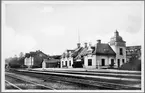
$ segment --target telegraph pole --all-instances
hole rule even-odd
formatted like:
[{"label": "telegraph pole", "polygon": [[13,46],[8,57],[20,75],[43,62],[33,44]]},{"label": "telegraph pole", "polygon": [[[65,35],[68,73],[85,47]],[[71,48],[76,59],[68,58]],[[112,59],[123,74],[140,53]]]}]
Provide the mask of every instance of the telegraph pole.
[{"label": "telegraph pole", "polygon": [[78,28],[78,43],[80,43],[80,33]]}]

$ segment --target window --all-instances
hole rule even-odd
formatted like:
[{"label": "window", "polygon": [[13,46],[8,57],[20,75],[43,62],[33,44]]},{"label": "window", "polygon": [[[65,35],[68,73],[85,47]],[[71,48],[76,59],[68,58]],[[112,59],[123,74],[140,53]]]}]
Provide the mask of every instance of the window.
[{"label": "window", "polygon": [[92,59],[88,59],[88,66],[92,66]]},{"label": "window", "polygon": [[69,66],[71,66],[71,61],[69,61]]},{"label": "window", "polygon": [[120,67],[120,59],[118,59],[118,67]]},{"label": "window", "polygon": [[120,48],[120,55],[123,55],[123,50],[124,49]]},{"label": "window", "polygon": [[105,66],[105,59],[102,59],[102,66]]},{"label": "window", "polygon": [[122,59],[122,63],[124,64],[124,59]]}]

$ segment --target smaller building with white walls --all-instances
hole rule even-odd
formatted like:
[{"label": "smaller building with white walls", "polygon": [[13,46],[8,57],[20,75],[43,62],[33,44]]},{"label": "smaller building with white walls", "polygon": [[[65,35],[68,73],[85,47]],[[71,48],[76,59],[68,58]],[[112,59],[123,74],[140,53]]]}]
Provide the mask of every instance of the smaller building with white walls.
[{"label": "smaller building with white walls", "polygon": [[61,63],[60,64],[61,66],[59,67],[64,68],[74,68],[75,67],[75,63],[78,61],[80,61],[75,59],[76,57],[79,53],[79,51],[80,53],[83,47],[81,47],[80,43],[77,43],[77,48],[76,48],[72,50],[67,50],[63,53],[61,57],[61,62],[60,60]]},{"label": "smaller building with white walls", "polygon": [[63,68],[72,68],[73,60],[72,52],[75,50],[66,50],[63,54],[61,60],[60,67]]}]

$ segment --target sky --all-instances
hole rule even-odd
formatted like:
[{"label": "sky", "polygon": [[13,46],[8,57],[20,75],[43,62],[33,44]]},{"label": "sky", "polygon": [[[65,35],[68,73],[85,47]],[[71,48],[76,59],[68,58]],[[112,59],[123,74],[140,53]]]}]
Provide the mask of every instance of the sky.
[{"label": "sky", "polygon": [[[101,43],[108,43],[117,29],[120,35],[126,43],[127,46],[143,45],[144,39],[144,1],[56,1],[38,1],[34,2],[22,1],[20,2],[16,1],[10,2],[12,1],[3,1],[2,4],[2,53],[4,57],[11,57],[15,55],[19,55],[20,52],[24,52],[24,53],[32,51],[40,50],[47,54],[52,55],[59,55],[63,53],[67,49],[73,49],[77,47],[77,43],[80,42],[83,47],[85,42],[91,42],[93,46],[97,41],[95,40],[101,39]],[[80,41],[79,39],[80,36]]]}]

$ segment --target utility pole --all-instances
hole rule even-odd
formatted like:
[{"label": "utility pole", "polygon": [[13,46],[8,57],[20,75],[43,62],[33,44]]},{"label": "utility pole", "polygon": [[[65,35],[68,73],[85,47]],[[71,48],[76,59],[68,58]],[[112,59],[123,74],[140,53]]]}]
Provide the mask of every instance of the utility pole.
[{"label": "utility pole", "polygon": [[78,43],[80,43],[80,33],[78,28]]}]

